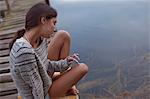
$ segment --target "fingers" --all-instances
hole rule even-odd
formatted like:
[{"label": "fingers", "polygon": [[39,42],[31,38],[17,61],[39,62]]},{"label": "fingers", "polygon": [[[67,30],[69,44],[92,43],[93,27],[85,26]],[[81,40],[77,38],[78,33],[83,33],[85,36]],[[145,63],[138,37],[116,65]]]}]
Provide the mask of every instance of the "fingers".
[{"label": "fingers", "polygon": [[76,53],[72,55],[72,57],[79,61],[80,60],[79,55],[80,54]]},{"label": "fingers", "polygon": [[72,57],[68,57],[68,64],[71,65],[71,64],[74,65],[79,63],[77,59],[76,61],[76,59]]},{"label": "fingers", "polygon": [[70,65],[70,67],[73,67],[79,64],[79,59],[80,61],[79,56],[79,55],[80,54],[76,53],[72,55],[67,57],[66,60],[67,58],[68,65]]},{"label": "fingers", "polygon": [[69,56],[67,58],[68,63],[69,62],[70,62],[74,60],[74,58]]},{"label": "fingers", "polygon": [[67,57],[68,62],[76,60],[79,61],[80,60],[79,55],[78,53],[74,53],[73,55]]},{"label": "fingers", "polygon": [[80,60],[79,55],[80,54],[76,53],[70,56],[72,57],[79,61]]}]

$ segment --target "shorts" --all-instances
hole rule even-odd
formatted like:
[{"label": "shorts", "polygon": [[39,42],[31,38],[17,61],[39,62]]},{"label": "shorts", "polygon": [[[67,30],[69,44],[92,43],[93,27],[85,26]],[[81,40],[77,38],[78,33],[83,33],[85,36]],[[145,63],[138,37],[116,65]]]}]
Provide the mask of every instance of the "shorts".
[{"label": "shorts", "polygon": [[46,94],[45,99],[50,99],[48,92],[47,95]]}]

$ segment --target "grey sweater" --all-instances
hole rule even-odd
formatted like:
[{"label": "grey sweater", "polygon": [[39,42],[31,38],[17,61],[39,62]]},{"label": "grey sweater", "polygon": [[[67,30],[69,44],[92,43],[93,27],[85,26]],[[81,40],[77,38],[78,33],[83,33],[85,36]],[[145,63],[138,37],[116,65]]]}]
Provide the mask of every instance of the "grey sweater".
[{"label": "grey sweater", "polygon": [[24,99],[44,99],[52,83],[52,79],[48,76],[47,71],[53,72],[58,71],[62,72],[63,71],[69,68],[69,66],[74,66],[72,65],[68,65],[66,60],[55,61],[51,61],[47,59],[48,52],[47,47],[48,47],[48,43],[47,39],[43,39],[42,43],[40,45],[37,49],[33,49],[29,42],[27,42],[23,37],[21,38],[16,40],[10,52],[10,59],[9,59],[11,70],[11,74],[14,81],[16,85],[17,89],[19,93],[23,98]]}]

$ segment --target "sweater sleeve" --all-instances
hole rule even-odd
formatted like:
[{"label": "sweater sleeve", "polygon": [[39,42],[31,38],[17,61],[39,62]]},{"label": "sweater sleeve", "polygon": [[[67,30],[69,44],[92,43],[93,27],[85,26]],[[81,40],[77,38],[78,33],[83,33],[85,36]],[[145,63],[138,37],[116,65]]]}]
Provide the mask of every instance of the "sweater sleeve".
[{"label": "sweater sleeve", "polygon": [[[25,91],[22,91],[22,95],[24,95],[23,97],[26,99],[27,97],[27,95],[31,94],[33,95],[29,95],[35,98],[33,99],[44,99],[43,85],[42,85],[43,83],[41,79],[41,76],[40,76],[37,64],[37,59],[36,61],[35,54],[32,52],[25,52],[27,53],[23,53],[16,58],[17,63],[19,70],[21,76],[23,80],[26,84],[25,85],[31,88],[28,89],[21,89]],[[25,88],[25,86],[23,87]]]},{"label": "sweater sleeve", "polygon": [[52,72],[50,71],[57,72],[62,72],[66,70],[70,67],[73,67],[79,64],[78,62],[74,60],[69,64],[68,63],[66,59],[64,60],[54,61],[50,61],[48,58],[47,61],[47,65],[48,63],[47,70],[48,71]]},{"label": "sweater sleeve", "polygon": [[48,58],[47,60],[47,71],[48,71],[52,72],[50,71],[57,72],[62,72],[68,69],[69,67],[69,66],[66,60],[52,61],[51,62]]}]

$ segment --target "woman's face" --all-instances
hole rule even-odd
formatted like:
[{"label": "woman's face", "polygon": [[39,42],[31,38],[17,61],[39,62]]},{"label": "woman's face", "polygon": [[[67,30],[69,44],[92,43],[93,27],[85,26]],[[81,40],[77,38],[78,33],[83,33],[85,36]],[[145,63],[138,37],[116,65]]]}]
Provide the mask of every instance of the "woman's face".
[{"label": "woman's face", "polygon": [[56,28],[57,18],[55,17],[49,20],[46,20],[42,27],[43,27],[42,30],[43,31],[41,35],[45,38],[50,38],[51,34],[53,34]]}]

